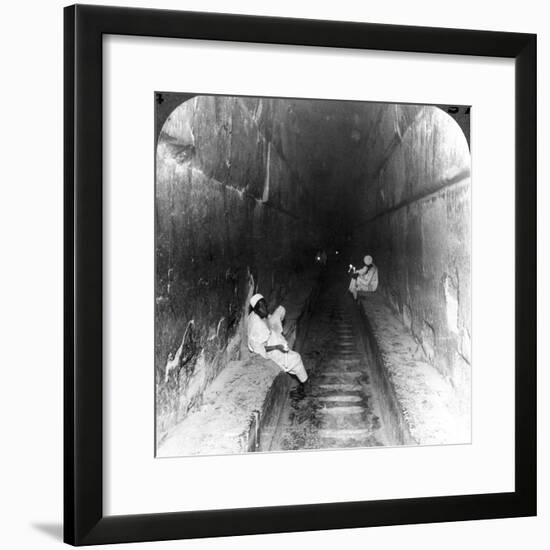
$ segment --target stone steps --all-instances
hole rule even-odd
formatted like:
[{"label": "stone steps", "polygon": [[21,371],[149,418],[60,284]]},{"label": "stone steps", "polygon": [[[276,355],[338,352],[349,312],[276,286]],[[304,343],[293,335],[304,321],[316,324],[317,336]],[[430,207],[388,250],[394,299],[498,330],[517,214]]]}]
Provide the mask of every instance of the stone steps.
[{"label": "stone steps", "polygon": [[331,363],[322,369],[318,370],[316,374],[316,379],[325,376],[337,376],[342,374],[346,377],[350,373],[352,373],[348,376],[359,376],[354,373],[365,374],[364,370],[363,365],[359,364],[347,364],[335,365]]},{"label": "stone steps", "polygon": [[365,427],[368,413],[366,397],[359,381],[368,382],[368,377],[364,371],[364,356],[358,349],[352,314],[347,313],[343,307],[336,307],[331,311],[332,316],[337,318],[334,328],[336,339],[324,369],[318,372],[312,388],[312,395],[322,406],[317,412],[321,419],[322,428],[318,430],[318,435],[327,447],[336,447],[370,445],[373,434],[371,428]]},{"label": "stone steps", "polygon": [[342,384],[360,384],[359,380],[361,375],[358,376],[354,375],[350,376],[346,376],[346,373],[341,373],[341,374],[329,376],[321,376],[319,380],[319,385]]},{"label": "stone steps", "polygon": [[360,384],[333,383],[322,383],[317,385],[317,388],[335,391],[359,391],[362,389]]},{"label": "stone steps", "polygon": [[318,435],[322,438],[327,439],[353,439],[369,437],[372,433],[372,431],[366,428],[344,429],[325,429],[319,429]]},{"label": "stone steps", "polygon": [[364,399],[359,395],[350,395],[334,394],[332,395],[319,396],[318,400],[321,402],[327,402],[331,403],[332,402],[336,403],[340,402],[344,403],[355,402],[360,402]]},{"label": "stone steps", "polygon": [[353,377],[357,377],[362,376],[363,372],[355,370],[351,371],[352,370],[326,370],[321,372],[322,377],[323,376],[336,376]]},{"label": "stone steps", "polygon": [[362,406],[358,405],[343,404],[340,406],[325,407],[319,410],[321,417],[321,428],[338,430],[355,429],[359,428],[361,429],[365,427],[367,410]]},{"label": "stone steps", "polygon": [[[323,362],[318,364],[310,379],[310,387],[306,392],[306,402],[302,401],[300,411],[311,404],[310,418],[315,419],[315,424],[311,426],[311,445],[315,448],[367,447],[379,444],[374,433],[376,430],[372,423],[372,405],[369,391],[364,391],[369,383],[368,366],[359,335],[360,327],[356,326],[356,316],[351,310],[351,304],[343,301],[323,302],[315,309],[314,316],[317,320],[318,334],[323,342]],[[303,425],[297,433],[303,438]],[[327,339],[327,333],[332,337]]]},{"label": "stone steps", "polygon": [[365,408],[359,405],[344,405],[340,406],[330,407],[325,407],[319,410],[322,414],[340,415],[351,415],[362,414],[365,412]]},{"label": "stone steps", "polygon": [[358,367],[363,364],[363,358],[359,359],[354,359],[346,358],[338,356],[332,356],[329,360],[331,364],[339,367],[342,366],[350,366],[354,365]]}]

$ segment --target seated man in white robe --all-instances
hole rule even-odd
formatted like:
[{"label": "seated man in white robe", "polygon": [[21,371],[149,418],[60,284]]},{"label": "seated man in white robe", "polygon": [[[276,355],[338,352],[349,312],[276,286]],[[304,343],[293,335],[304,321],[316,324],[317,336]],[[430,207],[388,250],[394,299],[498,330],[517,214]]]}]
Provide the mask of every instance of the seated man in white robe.
[{"label": "seated man in white robe", "polygon": [[250,351],[275,362],[286,372],[297,377],[302,385],[307,381],[308,376],[299,353],[290,350],[282,332],[282,322],[284,318],[285,311],[282,306],[276,309],[273,315],[269,316],[269,323],[267,304],[262,294],[256,294],[250,300],[250,312],[248,318],[248,347]]},{"label": "seated man in white robe", "polygon": [[357,296],[358,292],[373,292],[377,290],[378,284],[378,269],[374,264],[371,255],[364,256],[364,267],[358,270],[356,270],[352,265],[352,278],[348,289],[353,296],[354,300],[357,300]]}]

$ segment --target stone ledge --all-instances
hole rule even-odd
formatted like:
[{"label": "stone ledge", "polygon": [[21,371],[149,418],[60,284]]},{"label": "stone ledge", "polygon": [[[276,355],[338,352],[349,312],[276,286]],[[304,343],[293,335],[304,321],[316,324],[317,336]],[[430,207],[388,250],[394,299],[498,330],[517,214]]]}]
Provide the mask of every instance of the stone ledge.
[{"label": "stone ledge", "polygon": [[156,457],[171,457],[195,455],[214,455],[244,453],[255,449],[260,417],[268,416],[276,405],[269,393],[278,376],[285,375],[275,363],[270,360],[255,356],[242,361],[235,361],[228,364],[204,393],[202,405],[189,413],[186,418],[171,431],[159,447]]},{"label": "stone ledge", "polygon": [[453,387],[432,365],[423,360],[423,356],[419,346],[401,320],[397,318],[378,292],[359,297],[360,309],[369,326],[369,352],[378,372],[378,385],[382,387],[382,398],[388,401],[387,405],[392,411],[401,444],[459,444],[470,443],[470,418],[462,414]]},{"label": "stone ledge", "polygon": [[[272,361],[246,352],[246,357],[242,360],[230,362],[213,381],[203,394],[201,405],[191,410],[184,419],[171,430],[159,445],[156,457],[172,457],[198,455],[219,455],[251,452],[260,449],[260,437],[266,443],[272,436],[278,422],[280,412],[286,401],[293,378]],[[291,347],[300,350],[299,324],[307,319],[310,304],[316,293],[315,274],[309,273],[303,276],[302,284],[296,284],[282,301],[286,314],[284,325],[286,337]]]}]

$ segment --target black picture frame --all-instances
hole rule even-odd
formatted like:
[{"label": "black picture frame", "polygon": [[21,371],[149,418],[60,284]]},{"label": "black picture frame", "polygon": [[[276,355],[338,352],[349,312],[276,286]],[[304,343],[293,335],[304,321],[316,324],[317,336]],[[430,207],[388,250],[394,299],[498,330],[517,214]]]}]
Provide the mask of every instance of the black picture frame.
[{"label": "black picture frame", "polygon": [[[252,534],[526,516],[536,515],[536,35],[528,34],[265,17],[78,5],[64,9],[64,300],[64,542],[81,545]],[[102,354],[103,309],[102,278],[103,269],[102,172],[102,36],[106,34],[184,38],[278,44],[502,57],[515,59],[515,173],[516,273],[515,315],[516,336],[515,357],[515,491],[505,493],[268,507],[117,516],[103,516]]]}]

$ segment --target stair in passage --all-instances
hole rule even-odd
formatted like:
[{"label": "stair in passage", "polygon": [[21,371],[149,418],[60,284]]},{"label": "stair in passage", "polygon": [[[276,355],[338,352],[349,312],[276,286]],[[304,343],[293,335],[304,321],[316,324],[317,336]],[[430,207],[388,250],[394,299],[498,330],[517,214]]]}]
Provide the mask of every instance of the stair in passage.
[{"label": "stair in passage", "polygon": [[357,370],[324,370],[326,371],[322,371],[322,375],[325,376],[339,376],[352,377],[356,378],[359,377],[364,374],[361,371]]},{"label": "stair in passage", "polygon": [[367,437],[372,435],[372,431],[367,428],[357,428],[355,429],[342,429],[338,430],[330,429],[323,429],[319,430],[320,437],[325,438],[336,438],[340,439],[357,438]]},{"label": "stair in passage", "polygon": [[357,404],[341,404],[341,406],[334,406],[328,407],[326,405],[320,409],[321,419],[321,428],[342,430],[340,429],[350,429],[365,428],[367,417],[366,419],[367,412],[365,407]]},{"label": "stair in passage", "polygon": [[[367,359],[363,349],[357,317],[352,308],[352,304],[340,299],[333,301],[322,301],[317,303],[313,314],[314,320],[311,327],[315,336],[314,342],[321,342],[322,348],[311,346],[321,358],[311,376],[305,397],[294,402],[294,410],[292,418],[294,428],[292,441],[301,441],[305,438],[307,448],[331,448],[366,447],[379,445],[379,419],[373,412],[373,403],[369,382]],[[310,428],[304,430],[304,423],[311,423]]]},{"label": "stair in passage", "polygon": [[342,383],[322,383],[317,385],[318,388],[322,390],[341,391],[359,391],[362,389],[360,384]]},{"label": "stair in passage", "polygon": [[376,439],[371,430],[366,428],[359,428],[355,429],[321,429],[318,433],[321,445],[328,448],[333,448],[337,447],[342,448],[365,447],[375,446],[379,444]]},{"label": "stair in passage", "polygon": [[352,403],[361,402],[363,399],[361,395],[355,395],[338,394],[334,395],[325,395],[318,398],[319,402],[336,403]]}]

